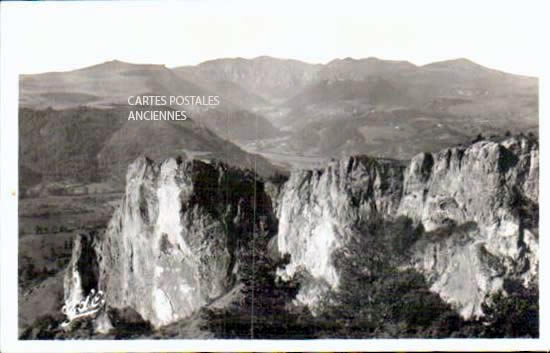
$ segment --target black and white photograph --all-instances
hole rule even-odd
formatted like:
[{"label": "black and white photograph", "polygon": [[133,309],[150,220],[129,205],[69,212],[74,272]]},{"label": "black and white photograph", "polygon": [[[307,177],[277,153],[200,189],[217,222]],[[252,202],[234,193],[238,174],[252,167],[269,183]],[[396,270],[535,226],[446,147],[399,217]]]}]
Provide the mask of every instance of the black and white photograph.
[{"label": "black and white photograph", "polygon": [[15,340],[30,342],[176,340],[315,340],[442,339],[541,339],[539,280],[539,86],[542,62],[537,59],[536,23],[527,19],[515,27],[510,19],[533,14],[533,8],[502,6],[502,14],[487,19],[496,3],[491,1],[476,14],[472,3],[448,2],[448,14],[438,4],[434,14],[425,14],[426,2],[410,16],[411,3],[399,2],[401,10],[382,5],[370,14],[365,4],[305,14],[311,3],[293,15],[291,6],[258,15],[211,9],[232,7],[218,2],[68,2],[2,3],[3,32],[17,29],[18,48],[14,115],[1,115],[11,123],[11,148],[16,170],[1,170],[17,179],[12,193],[16,218],[8,236],[16,246],[10,249],[14,267],[1,269],[16,278],[16,297],[9,300],[16,311]]}]

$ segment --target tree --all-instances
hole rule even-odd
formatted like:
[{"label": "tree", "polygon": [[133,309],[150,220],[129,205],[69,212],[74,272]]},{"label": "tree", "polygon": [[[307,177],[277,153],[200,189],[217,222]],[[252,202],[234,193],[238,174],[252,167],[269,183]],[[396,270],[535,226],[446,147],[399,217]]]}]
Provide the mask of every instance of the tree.
[{"label": "tree", "polygon": [[491,296],[488,304],[485,304],[481,307],[485,314],[484,319],[484,329],[481,335],[491,338],[517,337],[539,338],[539,305],[538,286],[535,285],[525,288],[520,284],[515,286],[514,290],[510,294],[506,295],[501,291]]},{"label": "tree", "polygon": [[484,139],[484,135],[483,137],[482,133],[479,133],[472,141],[472,143],[476,143],[480,141],[483,141]]},{"label": "tree", "polygon": [[291,261],[289,256],[279,259],[274,259],[268,256],[268,246],[269,238],[265,232],[261,231],[243,247],[240,257],[239,276],[242,287],[240,300],[228,308],[215,310],[209,309],[202,312],[206,323],[203,328],[213,332],[217,337],[226,338],[292,338],[292,334],[297,334],[299,339],[308,330],[300,325],[302,321],[297,313],[292,312],[289,307],[299,290],[298,279],[284,281],[277,276],[277,270],[283,268]]},{"label": "tree", "polygon": [[338,322],[338,327],[332,333],[328,333],[330,337],[360,338],[379,337],[440,337],[449,335],[452,328],[460,324],[461,320],[448,304],[444,303],[439,296],[429,290],[429,286],[422,275],[413,270],[402,270],[398,267],[406,257],[410,246],[419,238],[421,229],[414,226],[410,219],[398,219],[393,222],[381,221],[372,221],[360,229],[361,236],[351,240],[345,251],[336,254],[335,263],[340,270],[341,277],[339,289],[331,294],[324,305],[324,320]]}]

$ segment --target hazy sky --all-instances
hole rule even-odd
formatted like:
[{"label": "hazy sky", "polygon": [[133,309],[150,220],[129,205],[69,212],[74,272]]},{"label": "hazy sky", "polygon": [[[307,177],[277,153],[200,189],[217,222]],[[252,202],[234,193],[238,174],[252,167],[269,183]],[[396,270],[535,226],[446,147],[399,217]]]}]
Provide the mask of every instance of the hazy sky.
[{"label": "hazy sky", "polygon": [[33,73],[75,69],[114,59],[130,62],[164,64],[170,67],[198,63],[202,61],[222,57],[254,57],[262,55],[297,59],[317,63],[324,63],[336,58],[352,57],[357,58],[373,56],[383,59],[407,60],[419,65],[435,61],[461,57],[465,57],[486,66],[518,74],[539,75],[543,62],[539,51],[546,43],[540,32],[544,14],[541,2],[471,1],[360,1],[307,2],[275,1],[269,3],[261,1],[196,1],[172,2],[93,2],[2,3],[2,30],[17,34],[17,51],[20,73]]}]

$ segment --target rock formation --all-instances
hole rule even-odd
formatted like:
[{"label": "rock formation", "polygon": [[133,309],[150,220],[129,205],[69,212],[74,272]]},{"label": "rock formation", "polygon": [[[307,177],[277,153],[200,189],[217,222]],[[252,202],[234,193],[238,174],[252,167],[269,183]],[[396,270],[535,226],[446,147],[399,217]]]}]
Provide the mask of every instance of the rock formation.
[{"label": "rock formation", "polygon": [[[189,317],[195,311],[227,293],[238,283],[239,249],[260,227],[275,236],[270,243],[278,254],[290,254],[290,263],[280,275],[286,276],[305,270],[316,283],[303,286],[297,300],[313,306],[327,289],[338,290],[341,273],[334,260],[335,252],[346,248],[351,239],[364,236],[361,226],[377,220],[394,220],[402,216],[412,220],[416,229],[422,229],[422,235],[409,249],[408,257],[399,265],[405,268],[415,268],[427,278],[433,291],[455,307],[466,318],[482,314],[482,304],[490,294],[504,288],[506,280],[514,280],[525,286],[538,279],[538,142],[520,136],[499,142],[481,141],[471,145],[416,155],[407,166],[400,162],[359,156],[332,162],[324,169],[293,171],[288,180],[275,184],[259,182],[253,173],[230,168],[226,164],[169,159],[157,165],[143,156],[131,164],[128,170],[125,196],[104,233],[91,238],[82,237],[76,243],[65,281],[65,301],[79,300],[93,287],[105,292],[108,307],[121,309],[130,308],[157,327]],[[86,271],[83,262],[94,265]]]},{"label": "rock formation", "polygon": [[[538,258],[538,144],[526,138],[511,138],[500,143],[482,141],[467,147],[450,148],[437,153],[424,153],[413,158],[406,170],[398,166],[366,158],[350,158],[331,164],[324,170],[295,172],[286,184],[280,201],[278,242],[280,252],[291,254],[291,263],[286,270],[292,272],[299,268],[304,269],[321,282],[327,282],[333,289],[337,289],[339,276],[332,257],[336,249],[344,247],[351,236],[363,236],[357,226],[382,218],[390,220],[404,215],[423,227],[426,235],[414,245],[411,259],[402,266],[416,268],[428,278],[434,291],[447,301],[454,304],[463,316],[481,315],[481,303],[485,301],[487,295],[502,289],[504,280],[515,279],[526,285],[537,278]],[[308,287],[310,293],[302,291],[299,299],[306,303],[313,304],[322,293],[317,287]]]},{"label": "rock formation", "polygon": [[74,242],[71,259],[64,277],[64,301],[67,307],[71,308],[82,301],[92,289],[95,290],[97,285],[98,275],[97,257],[93,246],[94,234],[86,234],[82,233],[77,235]]},{"label": "rock formation", "polygon": [[[380,162],[368,157],[350,157],[330,164],[326,169],[298,171],[293,173],[283,189],[279,209],[279,218],[278,246],[280,252],[291,254],[291,263],[286,268],[286,274],[291,275],[300,269],[305,270],[318,280],[320,286],[337,289],[339,276],[337,268],[333,264],[332,255],[337,248],[344,247],[351,237],[359,235],[357,227],[363,220],[380,215],[389,217],[396,212],[401,194],[403,173],[401,166],[391,162]],[[323,291],[317,286],[312,286],[307,293],[302,292],[298,298],[303,302],[312,304]]]},{"label": "rock formation", "polygon": [[[112,308],[132,308],[153,325],[158,327],[187,317],[197,309],[226,293],[235,283],[235,271],[238,266],[238,254],[240,245],[251,237],[254,229],[261,224],[265,228],[274,230],[275,225],[269,200],[264,193],[262,183],[257,182],[254,174],[233,169],[222,163],[210,164],[197,161],[185,161],[169,159],[158,165],[143,156],[129,166],[126,183],[126,194],[111,220],[105,232],[94,240],[93,251],[98,264],[97,288],[105,292],[107,305]],[[83,290],[80,269],[70,265],[65,286],[66,301],[76,297],[81,298]],[[78,249],[81,243],[77,242],[72,257],[78,259],[81,253]]]},{"label": "rock formation", "polygon": [[[538,263],[538,146],[526,139],[509,139],[500,144],[492,142],[479,142],[468,148],[453,148],[433,154],[423,154],[413,159],[406,173],[403,197],[398,214],[404,214],[421,223],[427,232],[433,231],[451,225],[451,230],[446,239],[436,239],[422,248],[417,248],[413,261],[415,267],[428,276],[433,282],[432,288],[448,301],[456,304],[464,317],[482,314],[481,305],[486,295],[501,289],[505,279],[518,279],[526,285],[537,277]],[[469,223],[473,225],[453,232],[452,225],[463,225]]]}]

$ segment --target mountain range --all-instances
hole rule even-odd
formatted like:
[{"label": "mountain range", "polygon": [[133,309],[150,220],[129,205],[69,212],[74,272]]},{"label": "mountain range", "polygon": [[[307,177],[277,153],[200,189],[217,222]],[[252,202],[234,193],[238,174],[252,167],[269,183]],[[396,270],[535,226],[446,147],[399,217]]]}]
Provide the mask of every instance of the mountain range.
[{"label": "mountain range", "polygon": [[161,65],[143,65],[112,61],[79,70],[20,76],[20,107],[43,109],[49,107],[60,110],[82,106],[106,109],[125,103],[129,95],[218,95],[222,99],[220,105],[213,107],[184,106],[171,108],[188,110],[195,121],[202,123],[216,134],[250,152],[259,153],[283,166],[303,166],[288,156],[297,156],[326,159],[362,153],[384,157],[407,159],[422,151],[433,151],[469,140],[479,134],[503,134],[507,131],[536,131],[538,127],[538,79],[506,73],[484,67],[466,59],[456,59],[418,66],[406,61],[383,60],[371,57],[363,59],[335,59],[326,64],[310,64],[296,60],[282,59],[263,56],[254,59],[230,58],[207,61],[194,66],[184,66],[171,69]]}]

